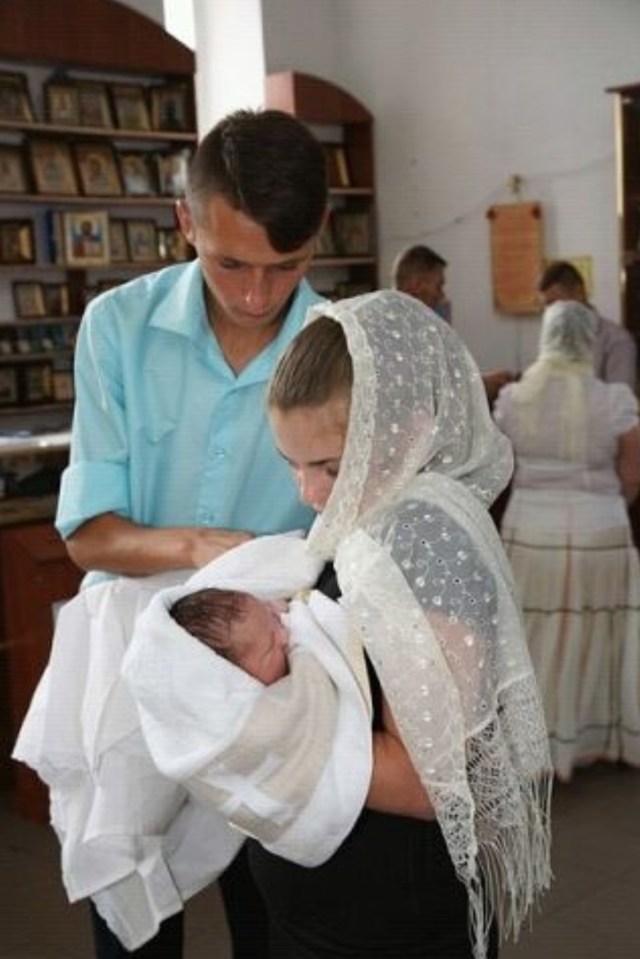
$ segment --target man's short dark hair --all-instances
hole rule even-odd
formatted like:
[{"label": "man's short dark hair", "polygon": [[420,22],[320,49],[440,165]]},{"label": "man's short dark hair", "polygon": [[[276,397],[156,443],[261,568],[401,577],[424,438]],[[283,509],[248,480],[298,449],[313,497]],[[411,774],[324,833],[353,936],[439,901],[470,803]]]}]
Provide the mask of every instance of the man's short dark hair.
[{"label": "man's short dark hair", "polygon": [[285,112],[276,110],[240,110],[225,117],[201,141],[190,163],[187,191],[187,198],[195,213],[213,196],[220,195],[234,208],[241,211],[263,227],[274,250],[280,253],[296,250],[318,232],[326,208],[328,196],[326,162],[322,146],[305,125]]},{"label": "man's short dark hair", "polygon": [[437,268],[446,268],[448,262],[432,249],[424,245],[415,245],[408,248],[399,255],[395,262],[393,270],[393,285],[398,289],[403,290],[409,282],[416,277],[432,271]]},{"label": "man's short dark hair", "polygon": [[539,281],[538,288],[539,292],[544,292],[553,286],[558,285],[564,288],[570,289],[580,285],[584,290],[584,278],[576,267],[571,262],[558,260],[551,263],[545,268]]}]

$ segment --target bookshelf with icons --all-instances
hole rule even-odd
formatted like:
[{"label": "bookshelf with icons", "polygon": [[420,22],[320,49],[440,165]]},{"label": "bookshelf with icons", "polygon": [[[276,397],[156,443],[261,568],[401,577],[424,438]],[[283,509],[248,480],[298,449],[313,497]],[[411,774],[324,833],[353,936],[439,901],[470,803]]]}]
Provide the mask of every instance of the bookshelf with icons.
[{"label": "bookshelf with icons", "polygon": [[0,0],[0,434],[58,431],[70,422],[73,393],[72,367],[74,339],[83,309],[92,296],[132,277],[191,257],[192,253],[178,229],[174,213],[175,197],[182,194],[189,157],[196,143],[192,53],[151,20],[119,4],[98,0],[49,0],[45,7],[13,0]]},{"label": "bookshelf with icons", "polygon": [[310,277],[315,288],[333,298],[348,296],[376,289],[378,285],[373,140],[373,119],[369,111],[349,93],[323,79],[299,72],[271,73],[266,79],[265,106],[285,110],[307,124],[324,144],[330,191],[330,211],[326,227],[319,239]]}]

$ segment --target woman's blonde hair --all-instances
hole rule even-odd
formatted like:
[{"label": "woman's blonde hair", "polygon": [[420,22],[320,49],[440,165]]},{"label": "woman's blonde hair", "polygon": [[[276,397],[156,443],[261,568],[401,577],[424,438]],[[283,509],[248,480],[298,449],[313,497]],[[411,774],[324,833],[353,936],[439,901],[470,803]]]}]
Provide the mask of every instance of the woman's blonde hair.
[{"label": "woman's blonde hair", "polygon": [[302,329],[292,342],[279,362],[272,378],[267,397],[267,407],[285,412],[299,407],[320,406],[337,396],[349,396],[353,383],[353,367],[342,325],[329,317],[321,316]]}]

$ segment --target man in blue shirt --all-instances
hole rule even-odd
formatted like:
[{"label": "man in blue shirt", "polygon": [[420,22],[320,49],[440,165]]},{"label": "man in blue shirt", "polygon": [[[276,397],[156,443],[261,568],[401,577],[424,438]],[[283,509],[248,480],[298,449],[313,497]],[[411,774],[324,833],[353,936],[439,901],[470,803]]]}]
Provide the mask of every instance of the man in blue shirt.
[{"label": "man in blue shirt", "polygon": [[[186,196],[175,205],[181,229],[198,256],[195,261],[166,269],[107,292],[90,304],[80,328],[75,364],[76,396],[70,462],[63,476],[56,523],[72,559],[94,577],[100,574],[143,575],[204,565],[220,553],[254,535],[308,527],[313,515],[301,506],[289,469],[274,448],[264,410],[264,389],[279,357],[301,326],[308,306],[320,299],[304,279],[326,214],[327,188],[323,149],[305,126],[285,113],[240,111],[222,120],[201,142],[191,163]],[[251,895],[241,855],[220,880],[234,944],[234,959],[267,957],[267,932],[256,890]],[[182,916],[166,920],[157,936],[134,954],[147,959],[179,959],[182,953]],[[129,956],[95,913],[96,956],[100,959]]]}]

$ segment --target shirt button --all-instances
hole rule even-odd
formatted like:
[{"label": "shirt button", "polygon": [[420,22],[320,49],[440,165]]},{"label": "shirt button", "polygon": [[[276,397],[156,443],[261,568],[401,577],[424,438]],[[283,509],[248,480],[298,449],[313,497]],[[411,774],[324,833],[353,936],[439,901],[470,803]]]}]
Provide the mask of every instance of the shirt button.
[{"label": "shirt button", "polygon": [[219,459],[224,459],[226,456],[226,450],[225,450],[221,448],[217,448],[214,452],[214,455]]}]

